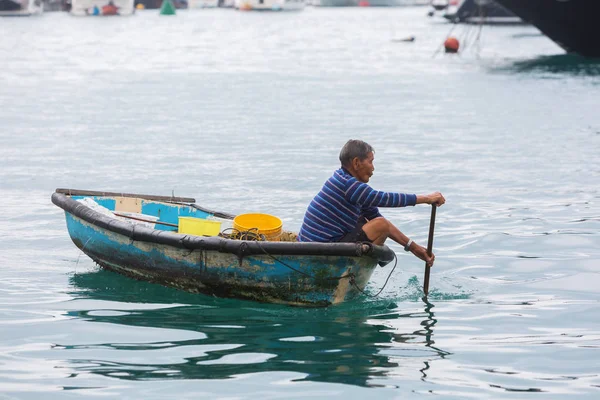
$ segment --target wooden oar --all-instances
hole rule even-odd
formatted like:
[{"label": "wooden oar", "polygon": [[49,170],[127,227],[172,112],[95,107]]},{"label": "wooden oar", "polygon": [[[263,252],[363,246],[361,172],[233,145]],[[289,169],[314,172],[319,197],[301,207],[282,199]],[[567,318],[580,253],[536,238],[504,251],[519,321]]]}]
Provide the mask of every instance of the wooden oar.
[{"label": "wooden oar", "polygon": [[135,220],[145,222],[163,225],[174,227],[179,227],[177,226],[179,225],[170,223],[155,221],[139,218],[123,214],[117,212],[113,212],[114,214],[118,216]]},{"label": "wooden oar", "polygon": [[[430,221],[429,235],[427,247],[427,253],[430,257],[432,254],[433,242],[436,211],[436,205],[432,203],[432,207]],[[423,290],[426,297],[429,291],[430,272],[430,268],[426,262],[425,267],[425,272]]]}]

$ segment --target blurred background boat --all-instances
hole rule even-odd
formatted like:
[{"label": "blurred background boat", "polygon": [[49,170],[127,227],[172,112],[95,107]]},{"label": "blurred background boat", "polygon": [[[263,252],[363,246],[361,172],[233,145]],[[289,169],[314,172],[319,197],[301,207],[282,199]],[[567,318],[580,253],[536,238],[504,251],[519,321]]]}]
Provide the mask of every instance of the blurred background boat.
[{"label": "blurred background boat", "polygon": [[78,16],[102,16],[125,15],[131,15],[136,10],[134,9],[135,1],[133,0],[111,0],[107,2],[106,0],[72,0],[71,5],[70,14]]},{"label": "blurred background boat", "polygon": [[304,0],[235,0],[234,7],[239,10],[250,11],[300,11],[304,9],[306,4]]},{"label": "blurred background boat", "polygon": [[212,8],[220,7],[219,6],[219,0],[189,0],[188,3],[188,8],[191,9]]},{"label": "blurred background boat", "polygon": [[[136,8],[147,9],[158,9],[162,8],[163,0],[135,0],[135,4]],[[176,9],[184,9],[188,8],[188,0],[172,0],[172,3]],[[211,0],[206,0],[209,1]]]},{"label": "blurred background boat", "polygon": [[358,0],[313,0],[311,4],[315,6],[326,7],[349,7],[358,6]]},{"label": "blurred background boat", "polygon": [[[232,8],[236,5],[234,0],[187,0],[187,8],[192,9],[215,8],[219,7],[222,8]],[[184,7],[179,7],[182,8]]]},{"label": "blurred background boat", "polygon": [[0,0],[0,16],[29,16],[43,13],[43,5],[41,0]]},{"label": "blurred background boat", "polygon": [[597,20],[600,10],[600,0],[571,0],[567,1],[547,0],[498,0],[498,2],[523,19],[530,22],[546,35],[569,53],[576,53],[587,57],[600,58],[600,45],[597,40],[599,30]]},{"label": "blurred background boat", "polygon": [[[215,8],[234,8],[235,4],[234,0],[187,0],[187,8],[192,9]],[[182,8],[184,7],[179,7]]]},{"label": "blurred background boat", "polygon": [[433,9],[437,11],[440,11],[445,9],[450,5],[451,1],[456,5],[458,2],[458,0],[431,0],[430,4]]},{"label": "blurred background boat", "polygon": [[465,0],[457,4],[449,5],[444,14],[444,18],[455,23],[490,24],[523,24],[523,20],[509,10],[504,7],[493,0]]},{"label": "blurred background boat", "polygon": [[411,6],[426,6],[430,4],[430,0],[313,0],[312,4],[315,6],[330,7],[352,7],[356,6],[367,7],[369,6],[374,7],[388,7]]},{"label": "blurred background boat", "polygon": [[367,6],[378,7],[391,7],[414,6],[427,6],[430,4],[430,0],[365,0],[359,3],[359,5]]}]

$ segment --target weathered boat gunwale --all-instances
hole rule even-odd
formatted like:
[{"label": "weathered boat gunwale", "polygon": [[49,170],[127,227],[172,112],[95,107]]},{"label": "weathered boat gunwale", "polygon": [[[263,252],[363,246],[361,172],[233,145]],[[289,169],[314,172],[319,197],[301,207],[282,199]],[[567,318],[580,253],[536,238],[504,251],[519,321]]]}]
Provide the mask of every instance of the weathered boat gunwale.
[{"label": "weathered boat gunwale", "polygon": [[147,195],[143,194],[136,194],[116,192],[110,192],[86,190],[72,189],[59,188],[54,192],[58,193],[63,194],[70,196],[99,196],[106,197],[115,196],[133,198],[138,198],[146,200],[151,200],[169,202],[196,203],[194,202],[197,201],[193,198],[169,196]]},{"label": "weathered boat gunwale", "polygon": [[235,240],[218,237],[200,237],[152,229],[144,226],[134,225],[106,216],[91,209],[85,205],[71,198],[70,195],[85,196],[110,196],[133,197],[142,199],[168,202],[186,200],[196,201],[190,198],[179,198],[164,196],[155,196],[106,192],[87,191],[68,189],[58,189],[52,196],[52,202],[65,211],[89,223],[112,232],[126,236],[133,240],[167,245],[190,250],[203,250],[234,254],[241,258],[252,255],[286,255],[299,256],[312,255],[358,257],[367,256],[373,258],[375,262],[384,265],[392,261],[395,256],[394,252],[386,246],[380,246],[369,243],[317,243],[295,242],[266,242]]},{"label": "weathered boat gunwale", "polygon": [[204,212],[209,213],[221,218],[228,219],[233,219],[234,215],[227,213],[210,210],[195,204],[196,199],[186,197],[166,196],[139,194],[98,191],[74,189],[58,188],[55,193],[61,193],[70,196],[83,196],[106,197],[117,197],[136,198],[153,201],[157,201],[174,204],[187,205]]}]

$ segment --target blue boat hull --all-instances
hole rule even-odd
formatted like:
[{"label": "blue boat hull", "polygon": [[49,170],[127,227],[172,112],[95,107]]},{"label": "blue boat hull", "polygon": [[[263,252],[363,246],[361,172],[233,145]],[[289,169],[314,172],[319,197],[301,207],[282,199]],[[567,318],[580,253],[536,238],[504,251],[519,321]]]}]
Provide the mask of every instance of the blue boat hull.
[{"label": "blue boat hull", "polygon": [[[196,237],[140,226],[133,226],[101,216],[64,194],[55,193],[52,200],[65,210],[68,231],[75,245],[102,267],[130,277],[173,287],[191,292],[265,302],[307,306],[326,306],[343,302],[356,297],[365,287],[378,263],[383,264],[391,260],[390,251],[387,247],[364,244],[325,244],[242,241],[215,237]],[[156,206],[157,202],[147,201],[146,207]],[[180,205],[179,210],[185,214],[186,207]]]}]

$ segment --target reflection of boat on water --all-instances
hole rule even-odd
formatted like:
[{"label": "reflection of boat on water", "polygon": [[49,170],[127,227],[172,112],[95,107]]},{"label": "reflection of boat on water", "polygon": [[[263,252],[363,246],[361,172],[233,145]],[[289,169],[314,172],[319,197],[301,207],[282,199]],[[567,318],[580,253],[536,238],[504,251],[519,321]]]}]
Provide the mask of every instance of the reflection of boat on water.
[{"label": "reflection of boat on water", "polygon": [[523,20],[504,7],[492,0],[464,0],[459,5],[449,6],[443,17],[450,21],[456,23],[487,24],[522,24]]},{"label": "reflection of boat on water", "polygon": [[585,58],[575,54],[558,54],[550,56],[542,56],[535,58],[513,62],[508,69],[509,71],[543,73],[548,73],[565,75],[598,77],[600,74],[600,60],[593,58]]},{"label": "reflection of boat on water", "polygon": [[188,9],[214,8],[219,7],[219,0],[188,0]]},{"label": "reflection of boat on water", "polygon": [[391,7],[414,6],[428,6],[430,0],[315,0],[312,4],[316,6],[327,7],[352,7],[356,6],[367,7]]},{"label": "reflection of boat on water", "polygon": [[125,15],[129,15],[133,14],[135,10],[134,7],[135,0],[72,0],[70,14],[78,16],[104,16]]},{"label": "reflection of boat on water", "polygon": [[326,7],[349,7],[358,6],[359,0],[314,0],[312,4],[315,6]]},{"label": "reflection of boat on water", "polygon": [[402,7],[423,6],[427,6],[430,4],[429,0],[364,0],[362,3],[367,6],[376,7]]},{"label": "reflection of boat on water", "polygon": [[600,44],[598,40],[598,15],[600,15],[600,0],[571,0],[567,1],[549,0],[496,0],[500,3],[525,20],[529,21],[548,37],[568,52],[575,53],[588,57],[600,57]]},{"label": "reflection of boat on water", "polygon": [[[143,6],[143,9],[160,9],[163,4],[163,0],[135,0],[135,4],[136,6],[140,5]],[[172,0],[172,5],[177,9],[184,9],[188,8],[188,0]],[[207,0],[205,1],[209,2],[212,0]]]},{"label": "reflection of boat on water", "polygon": [[235,5],[233,0],[188,0],[187,3],[188,4],[187,8],[192,9],[215,8],[219,7],[226,8],[233,8]]},{"label": "reflection of boat on water", "polygon": [[30,16],[40,14],[42,14],[43,10],[43,5],[41,0],[0,0],[0,16]]},{"label": "reflection of boat on water", "polygon": [[234,6],[236,9],[248,11],[300,11],[304,9],[306,4],[304,0],[234,0]]},{"label": "reflection of boat on water", "polygon": [[[155,282],[185,290],[223,297],[230,297],[293,305],[324,306],[341,303],[358,296],[365,287],[378,263],[384,265],[395,259],[395,253],[385,245],[379,246],[368,243],[316,243],[298,242],[294,236],[285,231],[287,240],[275,241],[252,240],[246,236],[243,240],[226,236],[202,236],[175,232],[180,217],[191,217],[199,224],[221,216],[224,221],[231,222],[234,216],[204,209],[195,204],[195,199],[59,189],[52,196],[52,202],[65,211],[68,231],[75,245],[102,267],[139,279]],[[136,213],[147,220],[154,219],[153,227],[143,226],[119,219],[114,213]]]},{"label": "reflection of boat on water", "polygon": [[[288,371],[300,374],[297,380],[339,383],[360,386],[375,386],[378,378],[391,373],[401,365],[422,372],[434,361],[444,358],[448,353],[433,346],[433,329],[436,322],[431,305],[413,302],[409,311],[390,310],[391,301],[342,305],[338,307],[325,309],[303,309],[225,299],[202,297],[152,284],[131,280],[110,272],[100,270],[95,272],[77,274],[69,278],[77,302],[100,309],[79,309],[68,312],[69,316],[93,325],[83,329],[108,332],[125,331],[117,326],[138,328],[134,332],[163,332],[159,340],[147,342],[148,334],[141,334],[139,341],[124,340],[107,333],[107,337],[78,338],[76,344],[58,340],[54,350],[69,349],[63,357],[76,372],[98,374],[116,379],[135,380],[177,379],[226,379],[255,373]],[[180,339],[178,332],[197,333]],[[119,353],[123,349],[130,355],[125,358]],[[98,323],[103,329],[95,330],[93,323]],[[106,329],[107,324],[112,324],[116,329]],[[393,326],[403,326],[401,331]]]},{"label": "reflection of boat on water", "polygon": [[363,2],[359,2],[359,5],[364,5],[374,7],[400,7],[423,6],[429,6],[429,0],[363,0]]}]

